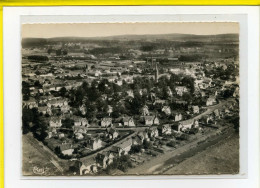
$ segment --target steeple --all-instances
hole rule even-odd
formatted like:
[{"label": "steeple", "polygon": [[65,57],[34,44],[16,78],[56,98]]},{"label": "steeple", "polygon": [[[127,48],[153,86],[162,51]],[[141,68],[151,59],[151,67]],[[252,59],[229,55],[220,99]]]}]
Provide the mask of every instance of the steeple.
[{"label": "steeple", "polygon": [[[155,82],[158,83],[158,71],[157,62],[155,62]],[[152,60],[153,62],[153,59]]]}]

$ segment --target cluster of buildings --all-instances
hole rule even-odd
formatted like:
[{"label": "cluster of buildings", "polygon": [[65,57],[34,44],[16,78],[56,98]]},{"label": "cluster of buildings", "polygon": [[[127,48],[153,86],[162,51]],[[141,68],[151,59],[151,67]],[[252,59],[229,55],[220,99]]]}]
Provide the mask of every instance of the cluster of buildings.
[{"label": "cluster of buildings", "polygon": [[[212,125],[220,119],[226,116],[231,116],[234,108],[238,108],[236,103],[229,104],[213,111],[199,118],[193,118],[200,114],[206,108],[217,104],[220,97],[220,93],[231,87],[236,87],[232,97],[239,97],[239,86],[234,86],[237,82],[230,79],[226,81],[218,79],[214,79],[212,75],[206,76],[205,70],[218,69],[227,70],[229,62],[221,61],[201,63],[203,62],[179,62],[178,58],[168,58],[169,62],[172,62],[171,66],[164,70],[167,77],[172,74],[188,76],[194,79],[194,96],[204,98],[205,102],[204,106],[190,103],[187,110],[178,110],[174,109],[168,104],[172,101],[174,93],[178,97],[174,99],[175,104],[188,105],[186,101],[181,98],[190,93],[190,89],[180,81],[176,81],[176,87],[173,89],[167,88],[167,94],[171,99],[161,99],[153,92],[148,93],[153,102],[142,106],[138,111],[139,113],[138,117],[134,116],[123,115],[118,118],[112,118],[111,114],[115,111],[112,106],[108,105],[107,116],[100,118],[93,126],[85,116],[87,112],[85,104],[78,107],[72,107],[67,97],[61,95],[57,96],[56,92],[69,91],[81,87],[83,82],[91,83],[95,80],[99,81],[104,78],[110,82],[122,87],[123,83],[132,84],[135,76],[141,76],[146,77],[146,75],[141,73],[147,70],[143,65],[148,61],[138,60],[120,60],[119,55],[114,55],[105,60],[101,60],[95,57],[89,58],[92,60],[70,60],[60,57],[49,57],[50,61],[45,63],[31,62],[23,57],[22,68],[23,94],[30,97],[23,101],[23,108],[33,109],[37,108],[38,112],[43,116],[48,125],[48,135],[46,139],[57,139],[57,145],[62,155],[67,156],[82,158],[76,161],[76,165],[79,169],[80,175],[86,174],[97,173],[100,169],[103,170],[109,165],[113,163],[113,159],[128,154],[131,150],[132,146],[141,145],[146,141],[150,141],[154,139],[161,139],[173,134],[173,132],[188,133],[192,129],[198,129],[202,126]],[[154,62],[152,57],[153,70],[152,68],[155,83],[158,83],[160,76],[158,68],[158,62]],[[174,53],[175,49],[167,50],[156,50],[154,55],[168,55]],[[200,48],[179,48],[180,52],[190,53],[203,50]],[[121,131],[124,127],[127,130],[131,130],[135,133],[121,136]],[[145,54],[137,50],[128,50],[134,56],[139,56]],[[133,90],[129,89],[124,97],[135,98]],[[144,87],[138,90],[140,96],[148,92]],[[95,152],[95,157],[89,157],[83,153],[89,154]],[[101,100],[110,100],[104,93]],[[72,132],[72,137],[67,136],[66,131]],[[73,46],[73,44],[68,43],[67,46]],[[81,116],[76,113],[80,110]],[[67,127],[66,123],[72,123]],[[168,121],[165,123],[165,116]],[[152,105],[152,109],[148,108]],[[154,110],[155,106],[158,110]]]}]

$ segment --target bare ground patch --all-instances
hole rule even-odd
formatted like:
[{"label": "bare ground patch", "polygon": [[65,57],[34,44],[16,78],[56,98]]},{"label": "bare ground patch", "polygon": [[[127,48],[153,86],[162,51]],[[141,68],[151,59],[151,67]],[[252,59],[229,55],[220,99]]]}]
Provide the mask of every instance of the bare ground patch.
[{"label": "bare ground patch", "polygon": [[199,174],[235,174],[239,173],[239,134],[234,134],[228,138],[223,140],[217,144],[197,154],[180,163],[172,168],[163,173],[169,175],[192,174],[194,175]]}]

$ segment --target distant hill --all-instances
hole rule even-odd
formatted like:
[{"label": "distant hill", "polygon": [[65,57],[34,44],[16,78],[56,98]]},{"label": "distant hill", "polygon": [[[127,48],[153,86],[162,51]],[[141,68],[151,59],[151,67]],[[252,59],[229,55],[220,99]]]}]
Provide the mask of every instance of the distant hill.
[{"label": "distant hill", "polygon": [[108,40],[117,40],[121,41],[130,40],[146,40],[153,41],[160,40],[181,41],[197,41],[201,42],[218,41],[227,41],[238,42],[239,40],[239,35],[237,34],[230,34],[208,35],[202,35],[182,34],[178,34],[174,33],[174,34],[150,35],[119,35],[115,36],[97,37],[66,37],[44,38],[26,38],[22,39],[22,46],[25,47],[35,46],[39,46],[56,43],[57,42],[80,42]]}]

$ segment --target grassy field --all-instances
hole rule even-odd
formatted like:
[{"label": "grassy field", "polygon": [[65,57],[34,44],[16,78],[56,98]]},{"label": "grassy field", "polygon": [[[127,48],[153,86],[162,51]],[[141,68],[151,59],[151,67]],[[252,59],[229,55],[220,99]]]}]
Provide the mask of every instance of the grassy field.
[{"label": "grassy field", "polygon": [[46,176],[58,175],[60,173],[59,172],[56,167],[31,144],[28,139],[24,134],[22,138],[23,144],[22,151],[23,155],[22,164],[22,174],[25,176],[37,176],[41,175]]},{"label": "grassy field", "polygon": [[191,157],[163,173],[165,174],[170,175],[179,175],[190,174],[194,175],[203,174],[235,174],[239,173],[239,134],[233,134],[232,136],[207,149],[192,157]]}]

